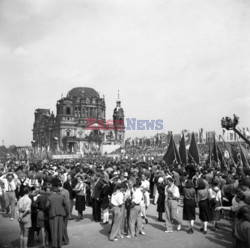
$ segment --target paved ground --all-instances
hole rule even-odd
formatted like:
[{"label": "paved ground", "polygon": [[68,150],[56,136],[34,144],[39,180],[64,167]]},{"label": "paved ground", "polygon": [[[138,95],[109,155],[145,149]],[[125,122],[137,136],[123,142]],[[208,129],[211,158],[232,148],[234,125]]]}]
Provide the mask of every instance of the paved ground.
[{"label": "paved ground", "polygon": [[[70,240],[70,244],[63,247],[68,248],[88,247],[95,248],[115,248],[120,246],[124,247],[145,248],[163,247],[174,248],[206,248],[210,247],[215,248],[231,248],[232,246],[231,226],[229,222],[224,220],[221,220],[220,228],[216,233],[209,228],[207,236],[199,232],[199,221],[197,215],[195,226],[195,233],[191,235],[186,233],[187,227],[186,222],[183,222],[182,231],[175,231],[169,234],[164,232],[164,223],[159,223],[157,220],[156,205],[150,205],[148,212],[149,223],[143,226],[147,236],[142,236],[132,239],[121,239],[115,243],[108,240],[108,233],[110,225],[103,226],[98,223],[92,222],[91,217],[91,208],[88,207],[84,213],[85,220],[78,222],[74,220],[69,221],[68,229]],[[0,248],[14,247],[13,248],[19,247],[18,242],[19,228],[17,220],[12,221],[3,214],[0,217]],[[180,213],[182,212],[182,208],[180,206]],[[38,243],[34,248],[39,246]]]}]

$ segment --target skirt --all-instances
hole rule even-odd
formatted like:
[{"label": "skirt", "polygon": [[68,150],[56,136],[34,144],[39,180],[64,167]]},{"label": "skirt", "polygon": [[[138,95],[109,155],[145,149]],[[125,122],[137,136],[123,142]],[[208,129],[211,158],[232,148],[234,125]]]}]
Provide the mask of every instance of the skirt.
[{"label": "skirt", "polygon": [[75,208],[77,211],[84,211],[85,209],[85,203],[86,205],[85,200],[85,196],[81,195],[76,195],[76,199]]},{"label": "skirt", "polygon": [[109,196],[105,197],[102,199],[101,200],[101,209],[104,210],[108,208],[109,208],[109,197],[107,197]]},{"label": "skirt", "polygon": [[216,206],[212,207],[211,211],[212,209],[213,220],[215,221],[219,221],[221,218],[221,211],[215,211],[215,207],[216,208],[221,206],[219,201],[216,201],[215,205]]},{"label": "skirt", "polygon": [[165,212],[165,195],[159,195],[157,202],[157,212]]},{"label": "skirt", "polygon": [[205,222],[212,221],[213,219],[212,213],[211,209],[209,205],[209,201],[210,200],[206,199],[199,202],[199,217],[201,221]]},{"label": "skirt", "polygon": [[196,205],[195,200],[190,199],[186,199],[184,198],[183,215],[183,220],[195,220],[195,209]]}]

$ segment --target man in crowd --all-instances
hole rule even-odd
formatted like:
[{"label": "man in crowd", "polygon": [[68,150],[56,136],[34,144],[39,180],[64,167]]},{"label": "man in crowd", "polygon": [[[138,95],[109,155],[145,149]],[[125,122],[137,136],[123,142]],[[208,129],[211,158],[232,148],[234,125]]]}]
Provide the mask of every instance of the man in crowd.
[{"label": "man in crowd", "polygon": [[70,208],[69,209],[69,219],[72,219],[72,214],[74,202],[74,198],[75,194],[73,190],[76,184],[76,180],[70,176],[72,175],[68,173],[66,182],[64,182],[63,186],[69,193]]},{"label": "man in crowd", "polygon": [[5,200],[6,214],[9,214],[10,211],[10,220],[13,221],[15,213],[15,209],[16,197],[15,193],[17,186],[17,176],[13,173],[9,173],[0,177],[0,181],[3,183],[3,187],[5,196]]},{"label": "man in crowd", "polygon": [[142,229],[141,210],[141,202],[143,199],[143,194],[140,188],[141,184],[141,182],[142,181],[138,180],[137,181],[134,185],[134,191],[132,195],[130,210],[129,223],[129,235],[125,236],[128,238],[132,238],[136,236],[139,236],[139,233],[143,235],[145,235],[145,233]]},{"label": "man in crowd", "polygon": [[169,233],[173,232],[172,223],[172,221],[176,223],[174,224],[177,224],[177,230],[179,231],[181,228],[181,221],[179,220],[178,213],[178,209],[177,211],[178,205],[178,201],[180,197],[179,189],[174,183],[174,182],[173,178],[168,176],[166,179],[167,183],[167,185],[165,188],[165,202],[166,222],[166,230],[165,232]]},{"label": "man in crowd", "polygon": [[92,186],[93,188],[92,198],[93,216],[94,221],[99,222],[101,222],[101,204],[100,199],[102,187],[102,180],[101,173],[99,172],[97,172],[95,176],[95,179]]}]

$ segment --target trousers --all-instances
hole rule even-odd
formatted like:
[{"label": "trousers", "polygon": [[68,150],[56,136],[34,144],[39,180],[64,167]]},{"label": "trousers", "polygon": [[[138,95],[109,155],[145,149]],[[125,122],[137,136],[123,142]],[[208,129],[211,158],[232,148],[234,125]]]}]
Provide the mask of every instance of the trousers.
[{"label": "trousers", "polygon": [[10,210],[11,214],[11,218],[14,218],[15,212],[15,207],[16,199],[15,192],[6,192],[5,195],[5,206],[8,213]]},{"label": "trousers", "polygon": [[169,200],[165,202],[166,221],[166,226],[167,230],[172,230],[172,222],[174,222],[176,224],[181,224],[181,221],[179,220],[177,211],[178,203],[176,200]]},{"label": "trousers", "polygon": [[94,221],[96,221],[100,222],[101,220],[101,204],[100,200],[98,200],[94,198],[92,200],[92,209],[93,213],[92,211]]},{"label": "trousers", "polygon": [[121,235],[121,227],[123,214],[122,207],[114,206],[112,209],[112,215],[113,213],[112,222],[112,226],[109,240],[113,240],[119,235]]},{"label": "trousers", "polygon": [[51,234],[52,242],[52,247],[61,247],[62,245],[64,230],[64,217],[62,216],[56,216],[52,218],[51,217],[49,221]]},{"label": "trousers", "polygon": [[131,237],[138,236],[140,231],[142,231],[142,227],[141,212],[141,206],[139,205],[137,205],[130,209],[129,224],[129,234]]}]

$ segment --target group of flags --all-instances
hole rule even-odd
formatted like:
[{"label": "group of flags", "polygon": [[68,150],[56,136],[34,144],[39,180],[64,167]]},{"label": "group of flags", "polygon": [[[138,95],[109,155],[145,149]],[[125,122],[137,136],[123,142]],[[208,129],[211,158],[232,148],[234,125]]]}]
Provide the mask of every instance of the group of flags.
[{"label": "group of flags", "polygon": [[[220,165],[221,171],[228,171],[228,167],[227,160],[230,158],[236,168],[237,166],[237,162],[241,161],[244,169],[250,169],[248,159],[248,155],[246,149],[238,142],[239,151],[237,155],[238,158],[234,158],[232,154],[232,150],[230,144],[226,143],[222,137],[223,143],[219,145],[216,140],[214,132],[213,137],[213,142],[209,144],[209,149],[208,156],[206,162],[209,165],[211,165],[213,161]],[[179,143],[179,150],[176,146],[172,135],[171,133],[169,145],[167,149],[166,153],[163,158],[167,165],[177,164],[181,164],[185,165],[190,163],[199,164],[200,162],[199,150],[197,144],[194,133],[192,133],[191,138],[190,145],[188,149],[186,147],[185,133],[182,133],[182,137]]]},{"label": "group of flags", "polygon": [[179,146],[179,150],[177,150],[173,137],[171,133],[169,145],[166,153],[163,158],[165,160],[166,164],[170,165],[174,163],[184,164],[193,163],[199,164],[200,161],[198,147],[196,142],[194,133],[192,133],[191,138],[190,145],[188,151],[186,148],[185,134],[183,132],[180,142]]}]

